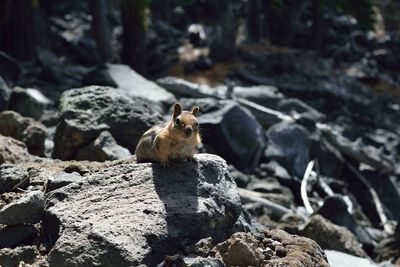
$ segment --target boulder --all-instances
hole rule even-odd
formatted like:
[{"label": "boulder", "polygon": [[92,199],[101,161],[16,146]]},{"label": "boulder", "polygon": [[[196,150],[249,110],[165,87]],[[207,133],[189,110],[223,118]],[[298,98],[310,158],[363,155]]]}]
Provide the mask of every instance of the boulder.
[{"label": "boulder", "polygon": [[31,118],[23,117],[19,114],[13,111],[5,111],[0,113],[0,134],[12,137],[18,140],[23,142],[27,145],[29,153],[40,156],[44,155],[44,144],[46,136],[47,130],[45,126],[41,123],[36,121]]},{"label": "boulder", "polygon": [[93,263],[103,266],[137,266],[141,264],[152,266],[162,261],[164,255],[171,255],[181,249],[183,243],[192,243],[209,236],[218,242],[227,238],[241,211],[241,204],[236,185],[229,174],[225,161],[218,156],[206,154],[197,154],[195,162],[176,162],[171,168],[163,168],[159,163],[128,164],[122,163],[85,175],[83,183],[74,183],[49,193],[48,206],[43,222],[44,236],[48,238],[47,243],[51,248],[48,259],[51,266],[87,266]]},{"label": "boulder", "polygon": [[203,143],[208,151],[218,154],[240,170],[252,169],[258,164],[265,146],[265,137],[264,130],[249,110],[246,109],[232,101],[209,99],[197,99],[193,100],[185,99],[181,100],[185,109],[189,109],[194,106],[199,106],[201,114],[199,116],[200,131]]},{"label": "boulder", "polygon": [[271,230],[255,235],[247,233],[235,233],[226,241],[217,245],[213,250],[216,258],[221,258],[227,266],[257,266],[276,267],[280,266],[301,267],[313,267],[317,266],[324,267],[330,267],[324,253],[318,245],[310,239],[295,235],[291,235],[281,230]]},{"label": "boulder", "polygon": [[334,224],[320,215],[316,215],[311,217],[310,221],[306,224],[304,228],[301,232],[301,235],[305,236],[314,240],[324,249],[334,250],[343,252],[351,254],[356,256],[363,257],[367,256],[361,245],[357,240],[357,239],[349,230],[344,227],[339,226]]},{"label": "boulder", "polygon": [[32,264],[35,260],[38,255],[39,257],[39,252],[36,247],[37,246],[26,246],[22,247],[18,247],[14,249],[7,248],[1,249],[0,250],[0,262],[2,267],[11,267],[20,266],[20,263],[23,262],[26,264]]},{"label": "boulder", "polygon": [[24,188],[28,186],[30,181],[29,179],[29,175],[26,169],[17,166],[12,164],[1,164],[0,167],[0,194],[13,190],[15,186],[17,186],[21,188]]},{"label": "boulder", "polygon": [[90,73],[85,82],[89,85],[95,85],[110,86],[118,88],[122,93],[130,98],[143,98],[158,104],[163,104],[165,108],[169,108],[176,100],[173,94],[169,92],[155,83],[146,79],[126,65],[116,64],[107,64],[104,68],[95,70],[94,72]]},{"label": "boulder", "polygon": [[103,162],[109,160],[116,160],[126,158],[132,155],[129,150],[117,144],[117,143],[109,131],[105,131],[100,133],[99,137],[91,143],[80,150],[77,155],[77,160],[81,160],[98,161]]},{"label": "boulder", "polygon": [[304,127],[294,123],[282,122],[271,127],[267,132],[268,144],[264,156],[269,160],[275,160],[287,169],[292,174],[298,177],[302,177],[310,160],[309,154],[310,140],[310,134]]},{"label": "boulder", "polygon": [[15,225],[11,226],[8,226],[0,230],[0,248],[12,248],[18,245],[32,241],[34,238],[38,236],[38,231],[34,226],[30,225]]},{"label": "boulder", "polygon": [[54,139],[54,144],[53,157],[65,160],[75,158],[80,150],[89,144],[98,137],[101,132],[105,131],[109,131],[118,144],[128,149],[133,153],[138,142],[142,134],[152,126],[161,122],[161,115],[156,111],[149,102],[140,98],[129,99],[117,90],[109,87],[89,86],[82,88],[69,90],[63,93],[60,100],[60,118],[57,127]]},{"label": "boulder", "polygon": [[42,94],[39,90],[31,88],[27,88],[15,87],[12,91],[9,101],[8,109],[13,110],[17,112],[23,116],[35,118],[37,120],[39,120],[43,113],[46,106],[51,105],[52,101]]},{"label": "boulder", "polygon": [[28,223],[32,224],[37,223],[41,220],[44,209],[45,201],[43,192],[39,191],[33,191],[26,194],[19,199],[8,204],[3,207],[0,211],[0,224],[12,225]]},{"label": "boulder", "polygon": [[5,110],[7,107],[10,95],[11,94],[11,90],[1,76],[0,77],[0,111]]},{"label": "boulder", "polygon": [[7,163],[15,163],[13,164],[32,161],[36,158],[35,157],[29,153],[25,144],[25,143],[21,142],[10,137],[7,137],[0,135],[0,164]]}]

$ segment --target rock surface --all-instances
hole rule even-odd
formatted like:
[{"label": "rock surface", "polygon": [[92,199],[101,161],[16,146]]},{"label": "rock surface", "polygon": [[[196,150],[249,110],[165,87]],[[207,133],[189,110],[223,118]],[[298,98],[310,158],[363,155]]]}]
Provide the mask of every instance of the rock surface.
[{"label": "rock surface", "polygon": [[127,96],[134,99],[138,97],[146,99],[155,103],[162,103],[165,108],[169,108],[176,100],[173,94],[172,94],[152,81],[145,79],[144,77],[137,73],[128,66],[124,65],[112,64],[107,64],[107,70],[110,76],[116,84],[119,89]]},{"label": "rock surface", "polygon": [[256,166],[259,162],[265,143],[264,130],[252,114],[251,112],[232,101],[208,99],[199,99],[195,100],[182,100],[185,109],[189,109],[195,106],[199,106],[201,112],[199,116],[200,130],[204,145],[209,149],[222,157],[240,169],[250,169]]},{"label": "rock surface", "polygon": [[99,137],[91,143],[80,150],[77,155],[77,160],[83,160],[98,161],[103,162],[109,160],[116,160],[126,158],[132,155],[129,150],[117,144],[117,143],[109,131],[105,131],[100,133]]},{"label": "rock surface", "polygon": [[12,137],[18,140],[23,142],[27,145],[29,153],[34,155],[43,156],[44,152],[44,144],[46,136],[47,130],[43,124],[32,119],[31,118],[23,117],[19,114],[13,111],[5,111],[0,113],[0,134]]},{"label": "rock surface", "polygon": [[18,247],[14,249],[7,248],[1,249],[0,250],[0,262],[2,267],[12,267],[19,266],[20,262],[23,262],[27,264],[32,264],[35,260],[35,259],[39,254],[37,250],[36,246],[25,246],[23,247]]},{"label": "rock surface", "polygon": [[170,168],[163,168],[158,163],[130,164],[116,165],[85,176],[84,182],[72,184],[51,192],[49,196],[49,205],[44,220],[45,235],[55,242],[47,258],[51,266],[86,266],[94,263],[103,266],[136,266],[142,263],[152,266],[160,262],[165,255],[175,252],[180,248],[183,242],[195,242],[200,239],[210,236],[217,241],[223,241],[231,230],[241,211],[241,204],[235,183],[228,173],[226,163],[216,155],[198,154],[196,163],[178,162]]},{"label": "rock surface", "polygon": [[2,135],[0,135],[0,164],[7,163],[19,163],[32,161],[36,158],[35,157],[29,153],[25,144],[24,143],[14,139],[10,137],[6,137]]},{"label": "rock surface", "polygon": [[44,111],[44,108],[52,103],[49,99],[42,94],[39,90],[31,88],[27,88],[27,89],[19,87],[15,87],[12,92],[9,101],[8,109],[13,110],[17,112],[23,116],[35,118],[37,121],[41,117]]},{"label": "rock surface", "polygon": [[328,220],[319,215],[316,215],[311,217],[310,221],[306,224],[304,230],[300,232],[303,235],[314,240],[324,249],[340,251],[361,257],[366,257],[366,254],[361,245],[357,240],[357,239],[349,230],[344,227],[338,226],[332,223]]},{"label": "rock surface", "polygon": [[354,267],[358,266],[363,267],[379,267],[377,266],[386,267],[394,267],[394,265],[388,263],[384,264],[379,264],[375,263],[370,260],[363,258],[358,257],[341,252],[336,251],[332,250],[327,250],[326,253],[329,261],[331,265],[331,267]]},{"label": "rock surface", "polygon": [[299,125],[285,122],[283,122],[273,126],[267,131],[268,145],[264,156],[269,160],[275,160],[287,168],[290,172],[298,177],[303,177],[305,171],[309,160],[309,147],[311,143],[309,133],[305,128]]},{"label": "rock surface", "polygon": [[14,187],[18,185],[18,187],[23,188],[24,188],[29,185],[29,176],[27,170],[24,168],[19,167],[12,164],[3,164],[1,165],[0,166],[0,194],[11,191]]},{"label": "rock surface", "polygon": [[120,93],[115,89],[109,87],[89,86],[82,88],[69,90],[63,93],[60,102],[60,119],[55,134],[53,156],[65,160],[75,158],[79,150],[90,143],[98,137],[101,132],[106,131],[110,132],[119,145],[127,148],[133,153],[139,139],[144,132],[153,125],[161,122],[161,117],[159,113],[152,108],[150,103],[140,98],[130,99]]},{"label": "rock surface", "polygon": [[28,223],[37,223],[41,221],[44,209],[45,203],[44,196],[43,192],[39,191],[32,191],[23,196],[19,199],[4,206],[0,211],[0,224],[12,225]]}]

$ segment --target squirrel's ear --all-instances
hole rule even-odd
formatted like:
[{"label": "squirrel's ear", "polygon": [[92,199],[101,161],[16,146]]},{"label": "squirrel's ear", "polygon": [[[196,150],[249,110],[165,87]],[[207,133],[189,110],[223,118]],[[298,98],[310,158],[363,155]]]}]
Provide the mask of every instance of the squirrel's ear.
[{"label": "squirrel's ear", "polygon": [[174,106],[173,117],[174,118],[178,117],[182,112],[182,108],[180,104],[178,103],[177,102]]},{"label": "squirrel's ear", "polygon": [[199,111],[199,107],[195,107],[192,109],[192,113],[195,117]]}]

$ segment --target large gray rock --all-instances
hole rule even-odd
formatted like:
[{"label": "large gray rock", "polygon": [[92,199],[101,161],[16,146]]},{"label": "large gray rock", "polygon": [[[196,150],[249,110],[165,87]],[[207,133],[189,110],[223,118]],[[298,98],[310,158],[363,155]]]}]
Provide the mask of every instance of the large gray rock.
[{"label": "large gray rock", "polygon": [[12,225],[28,223],[34,224],[41,220],[44,209],[45,202],[43,192],[39,191],[33,191],[28,193],[19,199],[4,206],[0,211],[0,224]]},{"label": "large gray rock", "polygon": [[8,109],[13,110],[24,116],[28,117],[32,117],[38,120],[42,116],[45,107],[52,104],[52,101],[42,94],[39,90],[31,88],[27,88],[15,87],[12,92],[9,101]]},{"label": "large gray rock", "polygon": [[209,99],[198,99],[194,100],[186,99],[181,100],[185,109],[189,109],[194,106],[199,106],[201,112],[199,117],[200,131],[202,137],[203,143],[208,151],[218,154],[241,170],[246,169],[252,169],[258,164],[265,146],[265,135],[264,130],[249,110],[246,109],[232,101]]},{"label": "large gray rock", "polygon": [[163,104],[165,108],[171,106],[176,100],[174,95],[150,80],[145,79],[144,77],[132,70],[129,66],[120,64],[108,64],[102,69],[98,69],[88,75],[85,82],[89,85],[99,85],[116,87],[125,95],[134,99],[138,97],[143,98],[158,104]]},{"label": "large gray rock", "polygon": [[23,188],[29,185],[30,180],[29,179],[29,175],[26,169],[17,166],[12,164],[1,164],[0,167],[0,194],[11,191],[15,186],[17,186],[21,188]]},{"label": "large gray rock", "polygon": [[100,133],[99,137],[91,143],[80,150],[77,155],[77,160],[81,160],[98,161],[103,162],[109,160],[116,160],[126,158],[132,155],[129,150],[117,144],[117,143],[113,137],[108,131],[103,131],[105,132]]},{"label": "large gray rock", "polygon": [[0,77],[0,111],[5,110],[7,107],[9,99],[11,92],[11,90],[1,76]]},{"label": "large gray rock", "polygon": [[44,144],[46,136],[47,130],[45,126],[41,123],[36,121],[31,118],[23,117],[19,114],[13,111],[5,111],[0,113],[0,134],[6,136],[10,136],[27,144],[28,150],[31,154],[41,156],[44,154]]},{"label": "large gray rock", "polygon": [[309,153],[309,149],[311,141],[310,138],[310,133],[303,127],[293,123],[283,122],[273,126],[267,131],[268,145],[264,156],[269,160],[275,160],[287,168],[287,170],[298,177],[302,177],[310,160]]},{"label": "large gray rock", "polygon": [[79,173],[75,172],[69,173],[61,172],[56,175],[51,177],[47,180],[45,188],[47,192],[55,190],[75,182],[79,182],[83,179],[81,175]]},{"label": "large gray rock", "polygon": [[158,112],[154,110],[150,103],[140,98],[131,99],[123,95],[115,89],[109,87],[91,86],[82,88],[69,90],[64,92],[60,100],[60,119],[55,133],[54,144],[53,157],[59,158],[65,160],[74,158],[80,149],[87,145],[98,137],[101,132],[106,131],[110,132],[119,145],[129,149],[133,153],[138,141],[143,133],[152,126],[161,122],[161,116]]},{"label": "large gray rock", "polygon": [[129,164],[122,163],[85,176],[83,183],[74,183],[49,193],[49,207],[44,218],[44,236],[55,242],[48,256],[49,266],[88,266],[95,262],[100,266],[137,266],[141,264],[152,266],[162,261],[164,255],[170,255],[180,249],[183,245],[210,236],[218,242],[227,238],[241,211],[241,204],[236,185],[229,174],[224,160],[217,156],[199,153],[196,157],[197,162],[178,162],[169,168],[163,168],[159,163]]},{"label": "large gray rock", "polygon": [[26,145],[22,142],[10,137],[6,137],[2,135],[0,135],[0,164],[7,163],[20,163],[32,161],[36,158],[28,152]]}]

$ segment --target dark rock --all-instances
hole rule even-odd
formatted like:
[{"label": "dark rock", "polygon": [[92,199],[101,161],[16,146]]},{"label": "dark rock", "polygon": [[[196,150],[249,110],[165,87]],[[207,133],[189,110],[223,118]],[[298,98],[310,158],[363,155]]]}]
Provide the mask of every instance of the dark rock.
[{"label": "dark rock", "polygon": [[8,226],[0,230],[0,248],[13,248],[19,245],[28,243],[28,242],[33,240],[38,235],[38,231],[34,226],[30,225],[14,225],[12,226]]},{"label": "dark rock", "polygon": [[187,247],[186,248],[185,250],[187,254],[192,255],[197,255],[203,257],[207,257],[210,253],[213,247],[213,239],[210,237],[199,240],[197,243]]},{"label": "dark rock", "polygon": [[[105,68],[101,69],[97,79],[92,73],[93,78],[87,85],[93,85],[112,86],[118,88],[121,93],[133,99],[135,99],[139,97],[155,103],[156,105],[162,103],[165,108],[169,108],[176,100],[173,94],[169,92],[155,83],[146,79],[137,73],[128,66],[115,64],[107,64]],[[104,77],[110,78],[104,81]]]},{"label": "dark rock", "polygon": [[381,174],[375,171],[370,171],[366,170],[361,173],[368,181],[370,185],[377,193],[380,200],[390,214],[391,219],[396,220],[400,220],[400,213],[399,209],[400,205],[400,192],[398,187],[396,184],[396,179],[394,176],[390,176],[383,174]]},{"label": "dark rock", "polygon": [[133,153],[138,142],[142,134],[152,126],[161,122],[161,115],[152,107],[150,103],[140,98],[130,99],[122,95],[115,89],[107,87],[90,86],[85,88],[74,89],[64,92],[60,101],[60,120],[55,134],[53,156],[64,160],[76,157],[76,153],[85,146],[97,138],[101,132],[106,131],[110,132],[119,145],[127,148]]},{"label": "dark rock", "polygon": [[12,92],[9,101],[8,109],[13,110],[17,112],[23,116],[35,118],[38,121],[44,112],[44,108],[52,103],[49,99],[42,94],[39,90],[30,88],[27,89],[19,87],[15,87]]},{"label": "dark rock", "polygon": [[156,163],[132,164],[120,164],[85,175],[84,183],[74,183],[49,193],[49,207],[44,218],[44,236],[55,243],[49,253],[48,260],[51,266],[86,266],[95,262],[103,266],[136,266],[142,263],[152,266],[160,262],[165,255],[170,255],[179,249],[183,249],[182,243],[195,242],[202,238],[211,237],[218,242],[226,238],[241,212],[241,205],[236,185],[227,171],[227,166],[222,159],[214,155],[196,154],[197,163],[178,162],[171,168],[164,168]]},{"label": "dark rock", "polygon": [[10,95],[11,94],[11,90],[1,76],[0,77],[0,111],[4,110],[7,108]]},{"label": "dark rock", "polygon": [[33,224],[41,221],[42,216],[44,209],[45,202],[43,192],[39,191],[32,191],[23,196],[19,199],[4,206],[0,211],[0,224],[13,225],[27,223],[31,223]]},{"label": "dark rock", "polygon": [[14,187],[18,185],[18,187],[23,188],[27,187],[28,186],[30,182],[29,175],[26,169],[12,164],[1,164],[0,167],[0,194],[11,191]]},{"label": "dark rock", "polygon": [[40,156],[44,155],[44,143],[47,131],[46,127],[42,124],[30,118],[23,117],[19,114],[13,111],[5,111],[0,113],[0,134],[12,137],[18,140],[23,142],[27,145],[29,153]]},{"label": "dark rock", "polygon": [[261,165],[259,167],[261,171],[266,171],[268,175],[273,177],[277,179],[281,184],[286,182],[292,179],[292,178],[286,169],[280,165],[280,164],[275,161],[269,161],[271,162],[259,164]]},{"label": "dark rock", "polygon": [[361,245],[356,238],[349,230],[344,227],[338,226],[330,222],[330,221],[319,215],[316,215],[311,217],[310,221],[306,224],[304,228],[301,232],[301,235],[305,236],[312,239],[320,245],[322,249],[334,250],[343,252],[351,254],[356,256],[363,257],[367,256],[363,249]]},{"label": "dark rock", "polygon": [[254,102],[262,106],[274,109],[277,107],[278,102],[279,102],[285,97],[279,91],[277,87],[271,86],[261,85],[263,86],[241,87],[234,87],[233,92],[233,96],[246,99]]},{"label": "dark rock", "polygon": [[93,141],[93,142],[79,150],[76,159],[79,160],[83,160],[98,161],[103,162],[109,160],[116,160],[126,158],[132,155],[129,150],[117,144],[117,143],[109,131],[105,131],[100,133],[99,137]]},{"label": "dark rock", "polygon": [[373,243],[367,232],[360,226],[357,223],[353,215],[349,213],[347,204],[342,197],[335,195],[336,196],[327,197],[324,202],[322,206],[315,213],[321,215],[335,224],[341,226],[345,227],[352,232],[363,245],[365,250],[370,249],[373,245]]},{"label": "dark rock", "polygon": [[283,166],[287,166],[287,170],[297,177],[302,177],[310,160],[309,154],[310,138],[309,132],[303,126],[291,123],[283,122],[273,126],[267,131],[268,143],[264,156],[269,160],[275,160]]},{"label": "dark rock", "polygon": [[207,151],[212,151],[221,156],[240,170],[253,168],[258,164],[265,145],[265,140],[264,131],[262,127],[254,117],[251,112],[232,101],[227,101],[223,100],[219,101],[211,99],[201,99],[197,100],[181,100],[186,109],[193,106],[199,106],[201,112],[199,119],[203,141]]},{"label": "dark rock", "polygon": [[46,192],[52,191],[60,188],[70,184],[74,182],[78,182],[83,180],[81,175],[80,174],[76,172],[68,173],[63,172],[49,178],[46,185]]},{"label": "dark rock", "polygon": [[39,254],[38,250],[37,250],[36,246],[26,246],[22,247],[18,247],[14,249],[7,248],[1,249],[0,250],[0,262],[2,267],[12,267],[19,266],[20,262],[24,262],[26,264],[32,264],[35,260],[35,259]]},{"label": "dark rock", "polygon": [[25,144],[26,143],[21,142],[10,137],[7,137],[0,135],[0,164],[7,163],[15,163],[13,164],[27,162],[32,161],[36,158],[32,155],[30,155]]},{"label": "dark rock", "polygon": [[251,180],[249,176],[237,170],[233,165],[229,165],[229,171],[231,175],[234,179],[238,187],[246,188],[246,187],[250,182]]},{"label": "dark rock", "polygon": [[259,245],[256,238],[249,233],[235,233],[226,241],[217,245],[216,249],[226,265],[231,266],[260,266],[263,262],[265,258],[261,251],[258,249]]}]

